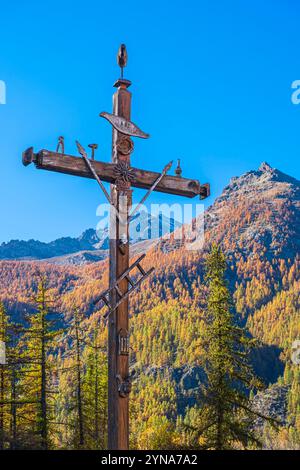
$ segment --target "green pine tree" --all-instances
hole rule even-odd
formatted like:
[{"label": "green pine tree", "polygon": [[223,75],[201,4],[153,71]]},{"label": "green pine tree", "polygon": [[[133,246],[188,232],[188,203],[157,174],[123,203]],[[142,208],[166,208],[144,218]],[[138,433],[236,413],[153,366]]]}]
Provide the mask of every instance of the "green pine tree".
[{"label": "green pine tree", "polygon": [[261,445],[253,429],[253,423],[259,414],[252,411],[248,391],[254,390],[261,387],[261,383],[255,376],[248,360],[250,349],[253,345],[253,340],[248,337],[245,330],[235,324],[230,293],[225,279],[226,265],[225,257],[220,248],[214,244],[206,262],[206,278],[209,291],[207,309],[207,327],[205,332],[203,345],[205,352],[203,364],[206,375],[206,383],[202,387],[202,402],[205,403],[196,417],[192,426],[193,445],[197,445],[203,449],[224,450],[228,449]]}]

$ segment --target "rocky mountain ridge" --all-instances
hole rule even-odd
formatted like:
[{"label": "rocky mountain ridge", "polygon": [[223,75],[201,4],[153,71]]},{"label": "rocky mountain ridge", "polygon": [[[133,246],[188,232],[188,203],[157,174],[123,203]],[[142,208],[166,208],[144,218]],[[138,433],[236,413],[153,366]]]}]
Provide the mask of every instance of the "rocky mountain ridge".
[{"label": "rocky mountain ridge", "polygon": [[[77,238],[71,237],[63,237],[47,243],[32,239],[27,241],[19,240],[12,240],[6,243],[0,244],[0,260],[46,260],[53,263],[71,265],[80,265],[100,261],[108,257],[109,239],[109,231],[106,226],[105,228],[96,230],[91,228],[86,230]],[[168,218],[161,214],[156,217],[152,216],[146,212],[142,212],[134,217],[130,230],[132,250],[133,254],[151,246],[161,237],[168,233],[172,233],[181,224],[172,218]],[[140,245],[142,241],[146,241],[142,248]]]}]

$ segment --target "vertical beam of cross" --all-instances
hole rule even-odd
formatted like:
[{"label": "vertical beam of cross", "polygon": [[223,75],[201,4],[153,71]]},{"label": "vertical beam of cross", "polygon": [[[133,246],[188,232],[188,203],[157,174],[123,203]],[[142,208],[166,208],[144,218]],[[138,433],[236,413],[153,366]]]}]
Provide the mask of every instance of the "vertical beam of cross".
[{"label": "vertical beam of cross", "polygon": [[[129,377],[129,360],[128,355],[118,355],[118,336],[121,331],[128,331],[128,298],[115,309],[109,317],[108,326],[108,449],[113,450],[117,449],[124,450],[129,449],[129,396],[121,396],[118,389],[118,376],[123,380]],[[111,185],[111,197],[112,203],[122,217],[116,217],[114,208],[111,209],[110,232],[110,274],[109,278],[110,288],[114,287],[117,279],[129,268],[129,241],[128,214],[131,207],[131,194],[130,183],[126,184],[116,181],[116,185]],[[131,111],[131,94],[128,90],[130,82],[121,78],[116,83],[117,90],[113,97],[113,113],[130,121]],[[113,128],[112,157],[112,162],[116,164],[124,163],[130,166],[130,153],[124,155],[119,150],[121,141],[128,138]],[[122,294],[128,291],[128,281],[124,277],[119,286]],[[110,303],[113,307],[117,302],[117,294],[114,289],[111,293]],[[120,218],[124,222],[121,235]]]}]

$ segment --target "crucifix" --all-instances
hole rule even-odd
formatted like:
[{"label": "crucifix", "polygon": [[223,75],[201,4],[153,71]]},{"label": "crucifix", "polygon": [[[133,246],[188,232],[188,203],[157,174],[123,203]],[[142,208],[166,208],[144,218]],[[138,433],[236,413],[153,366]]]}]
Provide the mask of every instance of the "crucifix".
[{"label": "crucifix", "polygon": [[[101,302],[107,307],[106,317],[108,324],[108,449],[113,450],[127,450],[129,446],[129,396],[131,388],[131,378],[129,374],[129,354],[130,350],[129,327],[129,295],[152,273],[153,268],[146,272],[141,264],[146,254],[142,255],[134,262],[130,264],[129,247],[129,225],[133,217],[151,193],[155,191],[192,198],[198,195],[202,200],[209,196],[209,184],[200,184],[199,180],[182,178],[179,161],[175,176],[168,175],[172,162],[166,165],[161,173],[131,167],[131,154],[134,148],[132,137],[146,139],[150,136],[131,121],[131,93],[128,89],[132,83],[123,77],[123,69],[127,64],[127,49],[122,43],[116,58],[121,69],[121,77],[114,84],[116,91],[113,96],[113,113],[102,112],[100,116],[107,120],[112,126],[112,162],[108,163],[95,160],[95,150],[98,144],[89,144],[92,151],[90,159],[81,143],[76,142],[80,156],[73,156],[64,153],[64,140],[61,136],[56,151],[42,150],[36,153],[32,146],[24,152],[22,159],[25,166],[34,163],[36,168],[94,179],[99,185],[111,207],[109,257],[109,288],[98,296],[94,304]],[[140,204],[132,211],[132,187],[147,189],[147,191]],[[110,183],[110,194],[106,189],[103,182]]]}]

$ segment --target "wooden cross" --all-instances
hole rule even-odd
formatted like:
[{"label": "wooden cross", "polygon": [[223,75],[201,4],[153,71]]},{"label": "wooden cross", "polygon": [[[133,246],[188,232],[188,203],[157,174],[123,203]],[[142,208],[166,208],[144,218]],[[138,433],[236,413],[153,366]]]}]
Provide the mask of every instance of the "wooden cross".
[{"label": "wooden cross", "polygon": [[[110,224],[109,265],[110,270],[109,281],[109,289],[100,295],[97,300],[102,300],[108,308],[108,449],[113,450],[127,450],[129,446],[129,395],[131,387],[131,382],[129,374],[129,318],[128,299],[130,292],[136,288],[152,271],[146,273],[140,264],[142,257],[135,263],[129,266],[129,231],[130,213],[132,202],[132,187],[147,189],[149,195],[152,190],[192,198],[199,195],[201,200],[209,196],[209,184],[201,185],[198,180],[180,177],[182,171],[176,171],[177,176],[166,175],[170,165],[165,166],[163,173],[159,173],[131,167],[130,158],[134,146],[131,137],[147,138],[150,136],[139,129],[131,120],[131,94],[128,89],[132,82],[122,77],[116,81],[114,85],[117,89],[113,96],[113,114],[101,113],[101,116],[109,121],[113,127],[112,162],[108,163],[94,160],[94,151],[91,159],[88,159],[83,147],[77,143],[81,157],[45,150],[35,153],[32,147],[23,153],[23,164],[26,166],[34,162],[36,168],[88,178],[96,179],[103,189],[102,181],[110,183],[110,196],[106,191],[106,196],[114,207],[111,211]],[[121,45],[122,49],[118,56],[118,63],[122,68],[126,65],[127,57],[125,46]],[[130,275],[131,269],[137,266],[141,276],[140,280],[134,281]],[[120,222],[121,215],[123,221],[122,234]],[[123,201],[125,195],[125,207]]]}]

